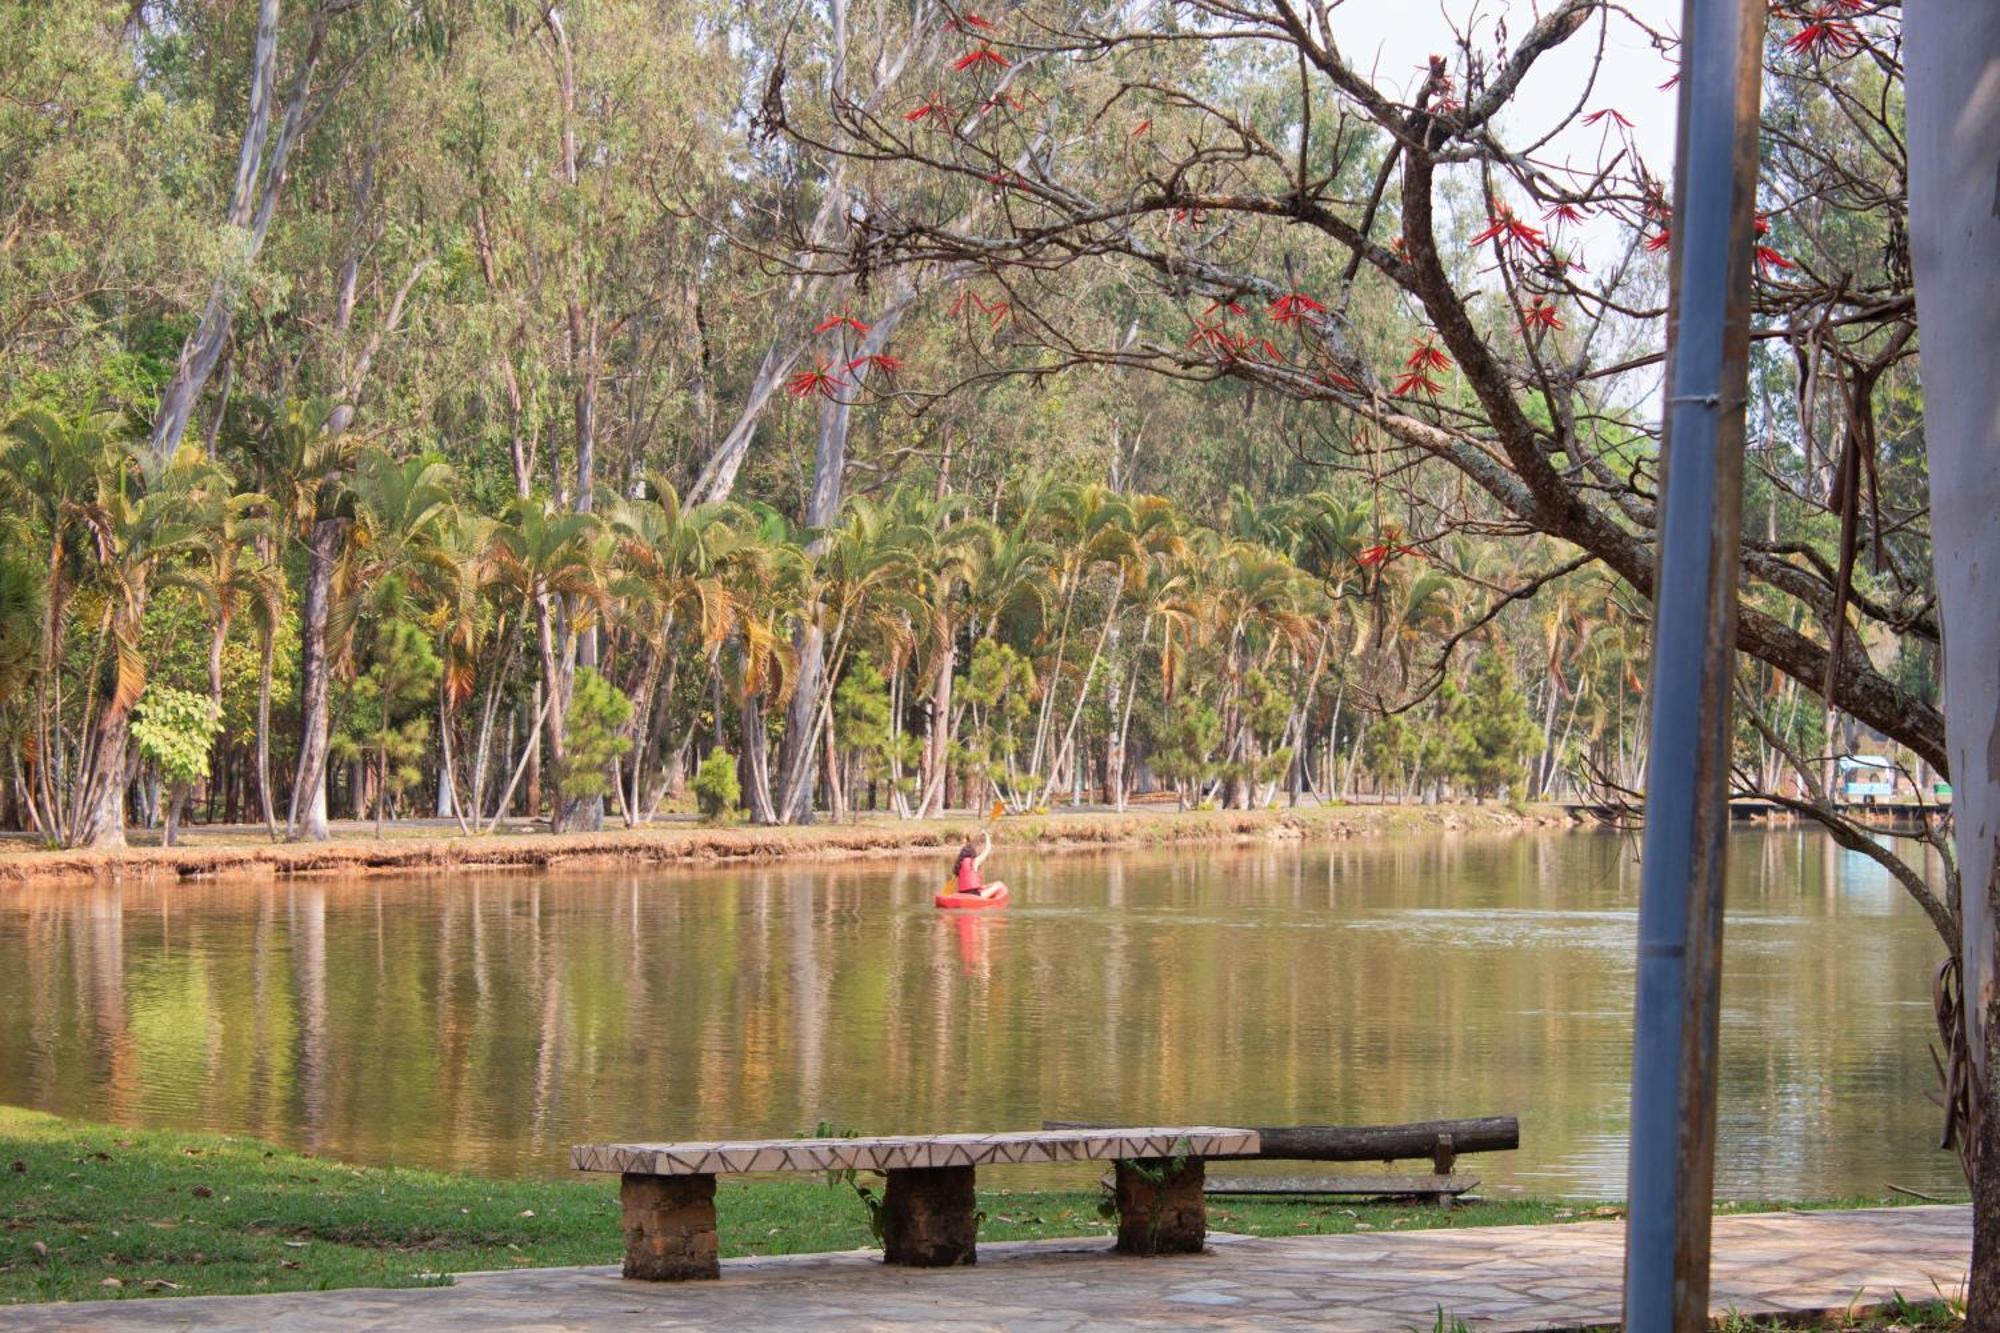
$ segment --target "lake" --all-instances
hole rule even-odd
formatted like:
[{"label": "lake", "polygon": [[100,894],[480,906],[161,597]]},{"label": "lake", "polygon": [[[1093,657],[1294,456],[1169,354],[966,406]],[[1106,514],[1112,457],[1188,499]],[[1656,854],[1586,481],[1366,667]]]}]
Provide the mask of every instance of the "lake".
[{"label": "lake", "polygon": [[[1015,890],[1005,911],[944,914],[929,904],[949,858],[730,868],[0,889],[0,1101],[116,1123],[243,1132],[351,1160],[517,1174],[560,1174],[574,1140],[793,1135],[823,1121],[872,1133],[1035,1127],[1043,1117],[1169,1124],[1353,1123],[1518,1114],[1522,1150],[1466,1160],[1488,1191],[1622,1197],[1638,875],[1636,838],[1594,831],[1505,836],[1477,835],[995,857],[988,870]],[[1731,834],[1717,1192],[1744,1199],[1958,1188],[1954,1160],[1936,1149],[1929,986],[1942,945],[1887,874],[1814,832],[1749,830]]]}]

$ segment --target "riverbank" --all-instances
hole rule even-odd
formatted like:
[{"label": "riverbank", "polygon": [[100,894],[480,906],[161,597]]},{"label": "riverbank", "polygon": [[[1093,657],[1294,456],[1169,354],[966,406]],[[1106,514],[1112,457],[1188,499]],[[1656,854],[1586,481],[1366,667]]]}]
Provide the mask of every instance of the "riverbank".
[{"label": "riverbank", "polygon": [[[285,1291],[336,1287],[441,1285],[454,1273],[618,1262],[622,1244],[615,1182],[597,1179],[508,1181],[423,1171],[355,1167],[244,1138],[121,1129],[0,1106],[0,1303]],[[1229,1199],[1211,1204],[1211,1226],[1244,1235],[1287,1236],[1592,1221],[1622,1215],[1615,1205],[1511,1198],[1465,1203],[1449,1211],[1425,1204],[1331,1204]],[[872,1244],[863,1206],[851,1189],[802,1178],[750,1181],[730,1177],[719,1184],[720,1232],[725,1258],[856,1249]],[[1108,1235],[1092,1192],[1018,1192],[981,1190],[982,1241]],[[1769,1211],[1777,1204],[1725,1205],[1725,1212]]]},{"label": "riverbank", "polygon": [[[508,831],[478,836],[434,836],[436,823],[381,839],[349,836],[318,844],[273,844],[260,828],[189,829],[181,846],[101,851],[47,851],[16,840],[0,852],[0,886],[117,877],[167,878],[430,872],[434,871],[617,867],[909,855],[950,849],[987,826],[1003,848],[1048,851],[1367,837],[1420,833],[1524,830],[1568,826],[1572,821],[1558,805],[1351,805],[1337,804],[1265,811],[1186,811],[1147,809],[1004,817],[991,823],[969,813],[915,822],[873,816],[851,823],[772,828],[671,822],[641,830],[559,835]],[[350,825],[349,835],[373,826]]]}]

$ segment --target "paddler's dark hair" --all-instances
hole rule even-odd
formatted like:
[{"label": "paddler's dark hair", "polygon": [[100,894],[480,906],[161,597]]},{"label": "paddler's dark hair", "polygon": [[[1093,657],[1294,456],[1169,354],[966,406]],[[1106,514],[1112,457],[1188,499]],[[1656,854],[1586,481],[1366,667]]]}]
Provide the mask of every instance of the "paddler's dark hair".
[{"label": "paddler's dark hair", "polygon": [[954,862],[954,869],[968,858],[976,859],[978,853],[973,843],[969,839],[961,848]]}]

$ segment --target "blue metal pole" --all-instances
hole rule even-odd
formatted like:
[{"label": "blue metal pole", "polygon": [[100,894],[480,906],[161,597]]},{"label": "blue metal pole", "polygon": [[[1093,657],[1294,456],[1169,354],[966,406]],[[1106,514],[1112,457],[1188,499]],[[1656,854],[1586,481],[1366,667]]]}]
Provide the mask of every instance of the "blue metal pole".
[{"label": "blue metal pole", "polygon": [[1708,1257],[1713,1170],[1724,865],[1749,319],[1764,0],[1684,0],[1661,496],[1657,527],[1650,726],[1638,945],[1624,1326],[1639,1333],[1692,1332],[1707,1327]]}]

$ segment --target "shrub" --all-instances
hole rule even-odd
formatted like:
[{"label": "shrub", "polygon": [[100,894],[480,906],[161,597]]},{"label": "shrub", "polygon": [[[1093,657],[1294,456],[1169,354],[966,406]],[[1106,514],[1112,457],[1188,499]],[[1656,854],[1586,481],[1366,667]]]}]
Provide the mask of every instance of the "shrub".
[{"label": "shrub", "polygon": [[696,796],[698,808],[705,819],[712,821],[724,820],[733,815],[740,801],[741,791],[734,757],[719,747],[712,750],[701,764],[691,784]]}]

